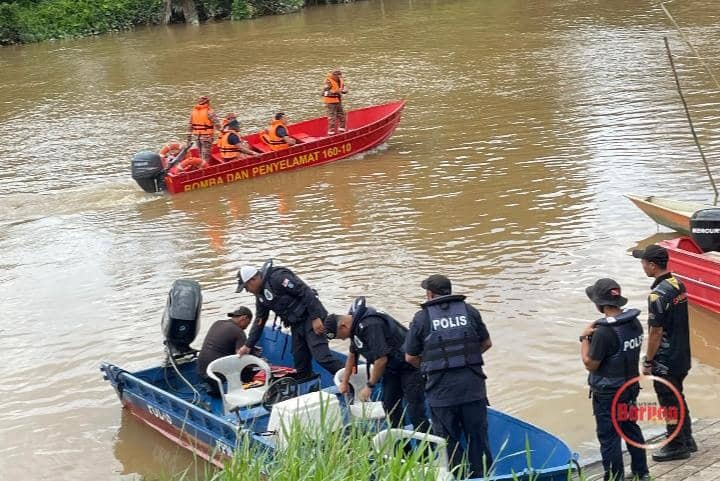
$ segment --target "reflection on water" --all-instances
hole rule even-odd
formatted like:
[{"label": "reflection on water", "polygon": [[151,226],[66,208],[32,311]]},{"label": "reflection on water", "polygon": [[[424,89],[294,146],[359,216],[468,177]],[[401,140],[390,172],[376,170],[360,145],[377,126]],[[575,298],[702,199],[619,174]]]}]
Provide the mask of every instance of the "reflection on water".
[{"label": "reflection on water", "polygon": [[[183,276],[197,279],[204,288],[203,335],[212,320],[251,297],[234,293],[234,274],[241,263],[259,264],[269,257],[292,268],[317,289],[329,310],[343,310],[358,294],[407,323],[424,297],[418,282],[433,271],[445,272],[481,311],[495,342],[486,359],[492,405],[552,430],[585,455],[598,452],[576,336],[597,314],[583,292],[597,277],[616,277],[633,305],[644,310],[650,282],[628,252],[637,243],[654,242],[655,225],[622,196],[632,191],[708,203],[711,197],[663,52],[662,35],[669,35],[701,141],[709,153],[718,145],[718,97],[656,6],[618,0],[579,2],[570,0],[516,1],[371,0],[350,5],[310,8],[297,15],[190,27],[151,28],[97,38],[0,49],[0,132],[4,139],[5,168],[0,171],[0,298],[2,302],[0,388],[4,395],[0,421],[0,478],[112,479],[139,473],[151,479],[193,461],[125,415],[96,368],[103,359],[133,370],[161,361],[160,313],[171,282]],[[237,112],[246,132],[259,128],[279,108],[298,120],[323,114],[318,91],[325,71],[334,64],[344,68],[351,93],[347,98],[350,109],[403,97],[408,103],[402,122],[388,144],[358,158],[173,197],[143,194],[128,177],[128,163],[134,152],[182,138],[193,98],[208,93],[218,113]],[[712,319],[692,311],[694,366],[687,385],[693,416],[716,416],[720,375]],[[701,0],[670,7],[705,58],[718,57],[720,3]],[[263,55],[281,42],[287,63]],[[222,52],[230,45],[241,62],[228,63]]]}]

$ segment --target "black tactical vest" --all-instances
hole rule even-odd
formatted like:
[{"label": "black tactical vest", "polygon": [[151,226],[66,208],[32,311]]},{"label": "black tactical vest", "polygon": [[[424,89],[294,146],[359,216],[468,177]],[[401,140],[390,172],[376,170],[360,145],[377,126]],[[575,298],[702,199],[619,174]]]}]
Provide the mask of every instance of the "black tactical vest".
[{"label": "black tactical vest", "polygon": [[289,269],[282,267],[269,267],[266,271],[263,280],[262,290],[256,296],[261,303],[278,315],[285,325],[290,325],[304,322],[308,317],[307,308],[301,299],[284,293],[277,293],[273,291],[271,282],[294,275]]},{"label": "black tactical vest", "polygon": [[425,307],[429,317],[430,333],[424,340],[424,348],[422,353],[421,370],[425,374],[452,369],[473,366],[483,366],[483,360],[481,350],[481,343],[472,324],[465,302],[457,300],[449,300],[447,309],[440,309],[440,302]]},{"label": "black tactical vest", "polygon": [[360,354],[367,359],[366,352],[370,349],[366,341],[360,337],[359,323],[371,317],[378,318],[383,321],[386,333],[389,333],[390,342],[388,343],[392,350],[388,355],[388,368],[395,370],[400,369],[405,362],[402,348],[408,329],[387,313],[375,309],[369,306],[363,304],[362,308],[352,312],[353,318],[351,329],[351,342],[355,350]]},{"label": "black tactical vest", "polygon": [[589,374],[588,382],[594,394],[611,394],[617,391],[626,381],[639,375],[639,364],[643,335],[642,325],[635,321],[640,313],[638,309],[628,309],[615,318],[603,318],[595,321],[595,325],[611,327],[619,342],[619,348],[617,352],[602,360],[597,370]]}]

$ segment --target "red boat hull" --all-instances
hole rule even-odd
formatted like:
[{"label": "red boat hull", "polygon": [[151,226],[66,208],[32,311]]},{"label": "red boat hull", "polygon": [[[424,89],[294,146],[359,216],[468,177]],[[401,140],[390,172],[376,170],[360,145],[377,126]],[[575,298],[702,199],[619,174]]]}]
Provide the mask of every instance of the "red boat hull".
[{"label": "red boat hull", "polygon": [[[181,173],[171,171],[164,178],[167,191],[174,194],[242,181],[266,175],[334,162],[366,151],[383,143],[392,135],[400,120],[405,101],[396,101],[386,104],[353,110],[347,112],[347,131],[343,133],[327,136],[328,127],[327,118],[323,117],[289,125],[290,135],[302,141],[286,150],[264,153],[258,156],[227,162],[223,162],[215,149],[210,166],[200,170]],[[259,138],[259,132],[243,137],[250,145],[259,148],[264,148]],[[191,149],[190,155],[197,156],[197,149]]]},{"label": "red boat hull", "polygon": [[668,250],[669,258],[668,269],[684,282],[690,302],[713,312],[720,314],[720,253],[716,252],[704,253],[690,237],[682,237],[674,239],[662,241],[658,243]]}]

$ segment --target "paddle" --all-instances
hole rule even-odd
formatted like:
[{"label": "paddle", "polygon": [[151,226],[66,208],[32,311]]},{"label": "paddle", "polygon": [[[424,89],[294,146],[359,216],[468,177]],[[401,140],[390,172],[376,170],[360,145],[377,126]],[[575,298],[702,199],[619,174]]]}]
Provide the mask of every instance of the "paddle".
[{"label": "paddle", "polygon": [[191,141],[182,149],[178,153],[167,165],[160,173],[161,176],[163,176],[173,167],[179,162],[183,160],[189,150],[195,143],[195,141]]}]

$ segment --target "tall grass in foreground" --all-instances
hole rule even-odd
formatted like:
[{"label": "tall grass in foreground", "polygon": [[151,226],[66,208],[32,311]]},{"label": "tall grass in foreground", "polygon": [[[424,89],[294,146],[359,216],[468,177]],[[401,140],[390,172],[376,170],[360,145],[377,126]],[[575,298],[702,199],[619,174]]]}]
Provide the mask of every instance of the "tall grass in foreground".
[{"label": "tall grass in foreground", "polygon": [[[353,424],[338,430],[326,429],[304,429],[294,426],[288,431],[286,447],[272,453],[254,441],[246,434],[241,437],[234,457],[226,465],[224,470],[218,470],[203,462],[205,468],[199,471],[196,465],[173,479],[177,481],[198,481],[202,480],[217,481],[449,481],[448,473],[439,468],[436,449],[423,441],[415,442],[413,449],[406,449],[404,442],[389,440],[377,449],[372,445],[372,433],[367,430],[367,425]],[[567,476],[561,476],[563,480],[593,481],[602,479],[602,475],[589,477],[568,470]],[[539,474],[513,474],[513,481],[537,481]],[[494,480],[494,467],[490,466],[484,479]],[[526,447],[526,452],[510,454],[530,457],[530,448]],[[453,472],[454,479],[463,479],[462,473]]]}]

